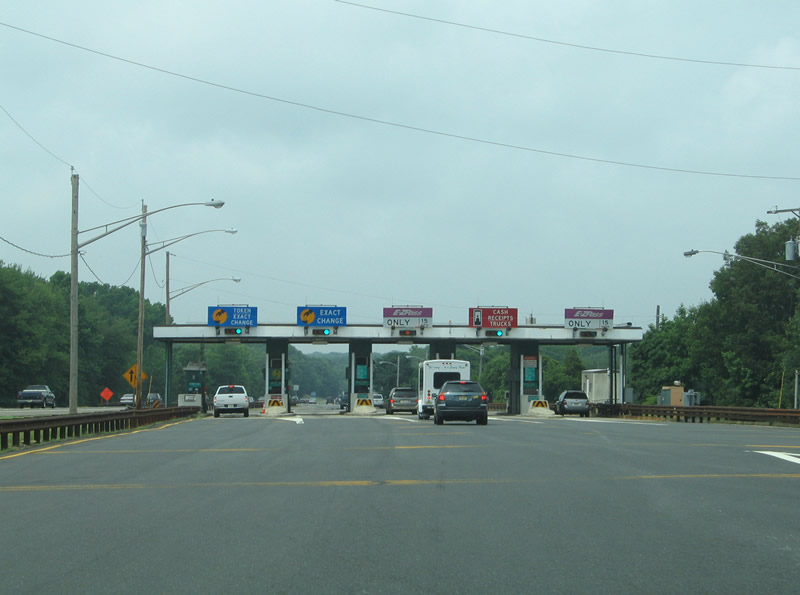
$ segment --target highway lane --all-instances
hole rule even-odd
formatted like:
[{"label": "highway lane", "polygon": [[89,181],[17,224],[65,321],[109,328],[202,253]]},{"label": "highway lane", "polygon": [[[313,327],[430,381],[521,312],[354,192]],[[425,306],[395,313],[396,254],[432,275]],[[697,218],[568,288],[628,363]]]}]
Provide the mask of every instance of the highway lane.
[{"label": "highway lane", "polygon": [[800,431],[740,425],[656,423],[571,418],[543,420],[519,417],[493,418],[487,427],[455,423],[440,426],[408,416],[313,416],[275,419],[254,415],[203,419],[0,455],[0,498],[6,547],[3,556],[3,585],[11,592],[140,592],[401,593],[515,593],[535,591],[554,593],[738,593],[794,591],[800,576],[800,534],[795,510],[800,476]]}]

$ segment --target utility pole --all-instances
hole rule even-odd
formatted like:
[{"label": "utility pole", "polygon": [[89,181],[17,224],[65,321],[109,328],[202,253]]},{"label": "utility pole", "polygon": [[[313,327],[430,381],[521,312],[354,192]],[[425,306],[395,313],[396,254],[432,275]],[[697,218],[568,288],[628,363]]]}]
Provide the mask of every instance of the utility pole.
[{"label": "utility pole", "polygon": [[144,405],[142,400],[143,354],[144,316],[144,299],[145,277],[146,249],[146,243],[147,225],[146,221],[147,207],[142,201],[142,217],[140,223],[141,246],[140,257],[140,277],[139,296],[138,319],[137,348],[136,392],[136,407],[141,409]]},{"label": "utility pole", "polygon": [[79,177],[77,173],[73,173],[71,177],[72,193],[71,251],[70,305],[70,352],[68,405],[70,414],[77,414],[78,396],[78,278],[78,213],[79,191]]}]

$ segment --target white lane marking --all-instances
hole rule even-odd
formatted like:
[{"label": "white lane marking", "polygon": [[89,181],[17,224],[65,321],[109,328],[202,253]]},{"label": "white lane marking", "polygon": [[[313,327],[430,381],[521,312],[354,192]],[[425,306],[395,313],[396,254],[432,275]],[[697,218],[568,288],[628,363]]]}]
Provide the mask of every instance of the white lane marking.
[{"label": "white lane marking", "polygon": [[625,424],[657,426],[666,426],[669,424],[662,422],[642,422],[636,421],[616,420],[581,418],[565,418],[563,419],[570,421],[574,421],[584,423],[602,423]]},{"label": "white lane marking", "polygon": [[419,423],[422,421],[428,421],[426,420],[420,420],[415,417],[401,417],[392,415],[390,416],[378,416],[382,419],[396,421],[401,422],[399,421],[414,423]]},{"label": "white lane marking", "polygon": [[300,425],[300,424],[304,424],[303,418],[298,416],[296,417],[277,417],[276,419],[284,421],[292,421],[297,424]]},{"label": "white lane marking", "polygon": [[542,421],[538,421],[523,419],[513,418],[493,417],[488,418],[494,421],[501,421],[508,422],[513,421],[521,423],[538,424],[546,423]]},{"label": "white lane marking", "polygon": [[800,464],[800,454],[782,452],[768,451],[750,451],[756,453],[768,455],[793,463]]}]

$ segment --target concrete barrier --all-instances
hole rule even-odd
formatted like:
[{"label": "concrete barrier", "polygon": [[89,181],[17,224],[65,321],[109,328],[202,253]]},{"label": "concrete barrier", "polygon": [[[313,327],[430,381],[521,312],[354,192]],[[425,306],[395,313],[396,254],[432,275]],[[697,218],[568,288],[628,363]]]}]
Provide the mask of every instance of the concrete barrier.
[{"label": "concrete barrier", "polygon": [[529,401],[529,407],[528,411],[523,413],[523,415],[538,417],[555,417],[555,413],[549,406],[548,401],[542,400]]}]

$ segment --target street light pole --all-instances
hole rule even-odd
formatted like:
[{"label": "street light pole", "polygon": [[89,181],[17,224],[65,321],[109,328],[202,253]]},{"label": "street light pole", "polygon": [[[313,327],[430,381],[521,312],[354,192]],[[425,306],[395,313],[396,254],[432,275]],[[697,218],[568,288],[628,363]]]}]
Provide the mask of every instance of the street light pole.
[{"label": "street light pole", "polygon": [[[70,335],[69,398],[69,414],[76,414],[78,402],[78,376],[79,326],[78,303],[79,286],[78,271],[78,260],[80,253],[80,249],[92,243],[141,220],[147,214],[143,204],[143,215],[138,215],[80,231],[78,230],[79,180],[78,174],[73,173],[71,177],[72,193],[71,252],[70,303]],[[150,213],[152,215],[166,210],[188,206],[210,206],[216,208],[220,208],[224,205],[224,201],[212,201],[207,202],[185,203],[170,206],[159,209]],[[80,234],[99,230],[104,230],[96,236],[83,242],[79,241]]]},{"label": "street light pole", "polygon": [[142,217],[140,223],[140,281],[139,292],[138,315],[137,351],[136,368],[135,407],[140,409],[141,405],[142,391],[141,392],[143,374],[142,370],[143,354],[144,305],[145,269],[147,224],[146,221],[147,208],[143,201],[142,203]]},{"label": "street light pole", "polygon": [[[147,256],[153,253],[186,239],[197,235],[219,231],[223,231],[227,233],[237,233],[236,229],[226,230],[210,230],[198,232],[159,242],[160,246],[148,250],[146,240],[147,226],[146,228],[147,207],[142,203],[142,216],[140,217],[141,241],[140,278],[137,347],[136,378],[136,407],[140,408],[144,405],[141,401],[141,394],[143,370],[144,312],[145,269]],[[204,203],[208,206],[219,208],[225,204],[221,201],[217,202],[212,201],[212,203]],[[166,209],[161,209],[155,213]]]},{"label": "street light pole", "polygon": [[778,268],[780,266],[791,266],[784,264],[762,259],[744,256],[731,253],[726,251],[722,252],[710,250],[696,250],[692,249],[683,253],[685,257],[689,258],[699,253],[710,253],[722,255],[725,261],[738,260],[749,262],[753,264],[788,276],[796,279],[800,279],[800,277]]},{"label": "street light pole", "polygon": [[70,287],[70,357],[68,402],[70,414],[77,414],[78,375],[78,258],[79,254],[78,231],[78,211],[79,177],[77,173],[73,173],[71,177],[72,195],[71,236],[71,264]]}]

